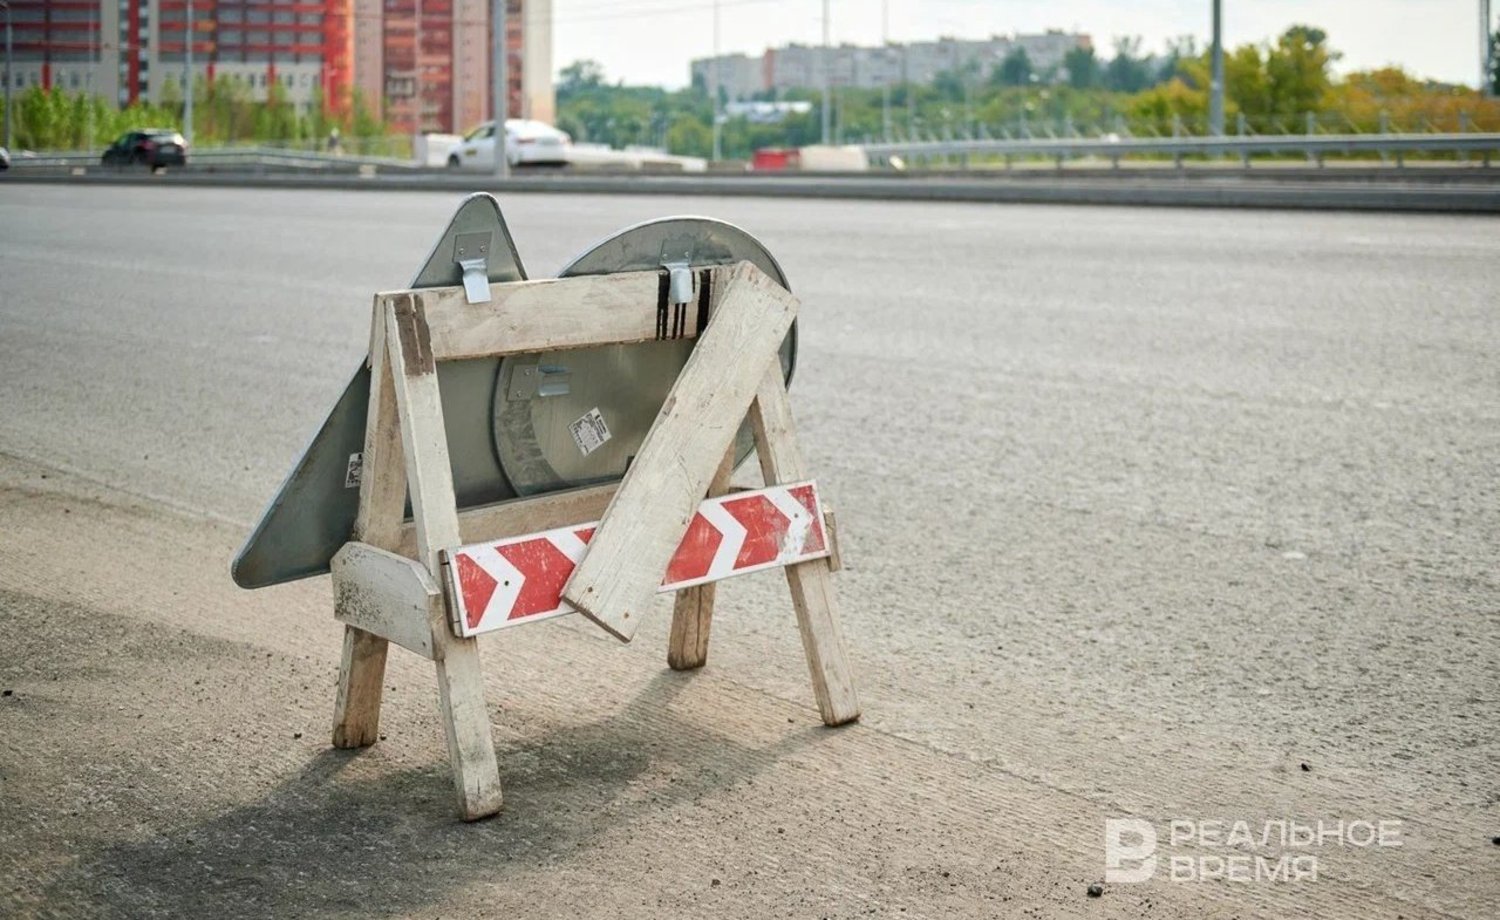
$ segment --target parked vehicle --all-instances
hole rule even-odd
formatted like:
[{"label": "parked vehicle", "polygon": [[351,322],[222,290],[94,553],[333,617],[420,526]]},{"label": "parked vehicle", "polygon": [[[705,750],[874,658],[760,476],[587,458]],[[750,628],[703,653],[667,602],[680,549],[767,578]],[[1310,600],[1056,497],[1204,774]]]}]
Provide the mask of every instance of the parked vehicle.
[{"label": "parked vehicle", "polygon": [[[531,164],[567,164],[571,140],[568,134],[542,122],[519,119],[510,119],[505,122],[506,132],[506,159],[511,166]],[[476,168],[493,169],[495,161],[494,122],[490,121],[480,125],[467,134],[449,156],[447,162],[450,168]]]},{"label": "parked vehicle", "polygon": [[104,166],[142,166],[153,170],[169,166],[185,166],[187,161],[187,144],[181,133],[168,129],[145,129],[129,132],[123,135],[104,151],[101,161]]},{"label": "parked vehicle", "polygon": [[0,170],[5,170],[9,168],[10,164],[10,157],[8,151],[5,147],[0,147]]}]

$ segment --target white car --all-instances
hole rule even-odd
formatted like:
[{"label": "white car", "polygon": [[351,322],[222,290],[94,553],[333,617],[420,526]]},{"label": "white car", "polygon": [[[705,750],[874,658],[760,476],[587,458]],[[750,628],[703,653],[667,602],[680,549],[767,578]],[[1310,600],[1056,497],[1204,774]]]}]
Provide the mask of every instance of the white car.
[{"label": "white car", "polygon": [[[506,123],[506,159],[511,166],[526,164],[562,164],[567,162],[571,139],[568,134],[542,122],[510,118]],[[450,154],[447,163],[450,168],[494,168],[494,122],[490,121],[481,124],[466,135]]]}]

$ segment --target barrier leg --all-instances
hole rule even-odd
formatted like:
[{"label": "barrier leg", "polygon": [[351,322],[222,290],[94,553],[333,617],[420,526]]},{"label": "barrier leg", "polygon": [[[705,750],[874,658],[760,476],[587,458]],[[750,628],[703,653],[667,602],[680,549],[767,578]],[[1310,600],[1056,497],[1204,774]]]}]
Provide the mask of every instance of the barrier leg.
[{"label": "barrier leg", "polygon": [[[394,386],[385,341],[383,317],[377,312],[372,334],[371,363],[371,388],[360,479],[360,505],[352,538],[392,551],[399,541],[407,488]],[[346,626],[338,681],[332,743],[336,748],[352,748],[372,745],[377,741],[388,640],[351,626]]]},{"label": "barrier leg", "polygon": [[[417,535],[417,558],[441,584],[439,551],[459,546],[460,538],[452,476],[436,370],[426,319],[410,299],[384,304],[386,348],[400,422],[400,434]],[[432,630],[441,713],[461,814],[469,821],[499,812],[502,803],[501,782],[485,699],[477,641],[455,637],[446,624],[439,624]]]},{"label": "barrier leg", "polygon": [[[675,670],[693,670],[706,664],[715,599],[715,583],[710,583],[676,591],[669,642],[668,657],[669,667]],[[713,479],[707,493],[710,498],[727,493],[733,470],[734,449],[731,445]]]},{"label": "barrier leg", "polygon": [[377,739],[388,642],[384,639],[352,626],[346,626],[339,675],[333,733],[333,745],[338,748],[354,748],[372,745]]},{"label": "barrier leg", "polygon": [[480,660],[476,639],[460,639],[449,636],[436,668],[442,720],[462,816],[466,820],[473,820],[497,813],[503,803],[496,754],[484,695]]},{"label": "barrier leg", "polygon": [[[833,726],[856,720],[860,714],[860,705],[838,620],[838,608],[827,558],[785,567],[786,575],[820,713],[825,724]],[[798,481],[808,477],[795,438],[784,382],[778,363],[773,363],[758,388],[751,415],[761,467],[767,485]]]}]

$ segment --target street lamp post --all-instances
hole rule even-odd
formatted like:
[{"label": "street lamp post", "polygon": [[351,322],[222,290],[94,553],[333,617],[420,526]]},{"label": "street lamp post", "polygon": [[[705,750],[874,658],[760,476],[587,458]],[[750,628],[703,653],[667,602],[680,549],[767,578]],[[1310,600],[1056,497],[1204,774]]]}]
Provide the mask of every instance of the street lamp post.
[{"label": "street lamp post", "polygon": [[713,46],[711,98],[712,138],[712,161],[717,162],[722,158],[722,132],[720,108],[721,67],[720,54],[720,3],[715,0],[713,7]]},{"label": "street lamp post", "polygon": [[[183,92],[183,138],[188,144],[192,144],[192,12],[193,0],[187,0],[187,25],[183,59],[186,64],[187,78],[187,85]],[[266,92],[270,92],[269,86]]]},{"label": "street lamp post", "polygon": [[831,141],[831,107],[832,57],[830,43],[830,0],[823,0],[822,9],[822,37],[823,41],[822,54],[822,116],[821,121],[822,143],[827,146]]},{"label": "street lamp post", "polygon": [[[890,80],[891,74],[888,68],[882,66],[882,140],[888,144],[891,139],[890,97],[891,84]],[[889,0],[882,0],[882,64],[888,64],[890,59],[889,17]]]},{"label": "street lamp post", "polygon": [[4,145],[8,150],[12,145],[13,115],[12,94],[13,72],[13,53],[11,19],[11,12],[8,0],[0,0],[0,6],[4,7],[6,19],[5,24],[5,107],[4,130]]},{"label": "street lamp post", "polygon": [[507,0],[492,0],[492,86],[493,100],[492,107],[494,150],[494,174],[497,179],[508,179],[507,136],[505,125],[508,115],[508,77]]},{"label": "street lamp post", "polygon": [[1212,0],[1212,64],[1210,114],[1210,133],[1217,137],[1223,136],[1225,128],[1225,82],[1222,34],[1222,0]]},{"label": "street lamp post", "polygon": [[1490,0],[1480,0],[1480,22],[1481,62],[1480,89],[1483,94],[1492,96],[1495,92],[1495,75],[1494,42],[1495,23],[1492,16]]}]

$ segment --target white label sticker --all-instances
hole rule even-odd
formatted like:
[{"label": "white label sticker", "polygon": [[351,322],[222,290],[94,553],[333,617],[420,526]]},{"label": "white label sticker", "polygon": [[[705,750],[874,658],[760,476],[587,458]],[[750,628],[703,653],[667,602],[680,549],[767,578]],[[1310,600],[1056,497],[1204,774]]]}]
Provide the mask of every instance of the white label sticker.
[{"label": "white label sticker", "polygon": [[611,438],[611,434],[597,406],[572,423],[569,428],[577,447],[584,456],[588,456]]},{"label": "white label sticker", "polygon": [[346,468],[345,489],[358,488],[361,482],[362,468],[362,451],[350,454]]}]

